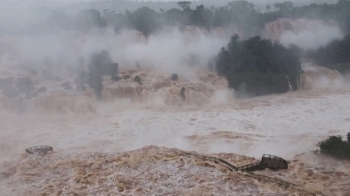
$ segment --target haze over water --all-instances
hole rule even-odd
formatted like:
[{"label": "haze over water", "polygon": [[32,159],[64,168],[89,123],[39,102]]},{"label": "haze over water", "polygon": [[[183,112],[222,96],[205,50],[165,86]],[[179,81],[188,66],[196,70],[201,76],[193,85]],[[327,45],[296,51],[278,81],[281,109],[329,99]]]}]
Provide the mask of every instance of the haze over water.
[{"label": "haze over water", "polygon": [[[7,11],[0,14],[0,18],[12,20],[4,20],[0,33],[0,79],[11,78],[11,84],[15,85],[18,78],[30,77],[34,92],[45,86],[45,91],[30,99],[23,93],[18,98],[10,98],[0,91],[0,185],[4,195],[37,195],[53,193],[57,195],[125,195],[177,194],[203,195],[211,193],[218,195],[232,194],[245,195],[302,194],[235,174],[230,174],[215,164],[211,167],[207,167],[209,163],[180,155],[181,150],[216,155],[238,166],[258,161],[263,154],[272,154],[291,161],[289,171],[263,171],[259,173],[306,185],[311,189],[346,195],[350,191],[348,187],[350,163],[317,156],[310,152],[317,149],[317,143],[332,135],[344,135],[350,131],[350,90],[348,80],[337,72],[318,66],[304,58],[302,64],[306,79],[302,90],[281,94],[238,99],[234,90],[228,87],[226,79],[209,70],[207,63],[213,55],[217,55],[222,46],[226,46],[233,33],[240,33],[238,28],[217,28],[210,31],[190,26],[181,31],[173,27],[169,27],[147,38],[136,30],[123,30],[117,34],[110,28],[83,33],[72,30],[60,30],[45,26],[37,29],[32,26],[43,21],[32,12],[41,1],[34,2],[30,8],[23,5],[18,8],[6,1],[7,8],[12,8],[15,12]],[[292,20],[286,20],[297,31],[287,32],[281,21],[274,21],[265,27],[265,37],[279,40],[285,45],[293,43],[305,49],[316,48],[344,36],[336,25],[308,19]],[[123,79],[115,83],[105,76],[103,83],[102,101],[96,100],[93,90],[89,86],[85,92],[77,92],[75,80],[80,70],[85,69],[91,52],[107,49],[113,61],[119,63],[119,74]],[[53,146],[54,152],[43,157],[25,155],[25,148],[39,145]],[[188,65],[192,55],[197,55],[197,63]],[[63,82],[68,82],[73,86],[73,90],[63,87]],[[135,76],[141,76],[142,86],[134,81]],[[50,70],[52,75],[47,78],[43,70]],[[173,73],[179,74],[176,82],[171,79]],[[16,17],[12,13],[22,13]]]}]

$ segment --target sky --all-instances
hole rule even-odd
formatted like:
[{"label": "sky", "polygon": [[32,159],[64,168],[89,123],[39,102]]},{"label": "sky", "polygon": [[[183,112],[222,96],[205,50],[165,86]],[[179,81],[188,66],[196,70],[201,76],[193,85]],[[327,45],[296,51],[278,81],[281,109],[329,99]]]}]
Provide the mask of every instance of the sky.
[{"label": "sky", "polygon": [[[337,1],[338,0],[282,0],[284,1],[280,0],[248,0],[248,2],[257,3],[261,3],[278,2],[288,1],[291,2],[300,2],[304,3],[308,2],[319,3],[333,3]],[[147,2],[178,2],[175,0],[126,0],[128,1],[132,1]],[[208,1],[219,2],[223,0],[221,0],[206,0]],[[186,0],[189,1],[194,2],[199,0]],[[90,0],[83,0],[86,1],[92,1]],[[76,0],[78,1],[80,0]],[[231,0],[233,1],[235,0]],[[225,0],[224,2],[226,2]]]}]

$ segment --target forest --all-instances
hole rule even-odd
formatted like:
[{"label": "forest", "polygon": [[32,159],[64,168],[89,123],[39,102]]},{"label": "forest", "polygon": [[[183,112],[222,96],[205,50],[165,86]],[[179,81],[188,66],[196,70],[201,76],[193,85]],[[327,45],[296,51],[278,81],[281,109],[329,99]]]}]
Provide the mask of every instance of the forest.
[{"label": "forest", "polygon": [[322,141],[318,143],[319,148],[320,148],[319,152],[326,155],[331,156],[338,159],[346,159],[350,160],[350,133],[348,133],[346,137],[348,139],[345,141],[342,140],[342,136],[337,135],[337,136],[332,135],[325,140]]},{"label": "forest", "polygon": [[247,40],[240,41],[238,36],[236,35],[231,38],[230,44],[228,44],[227,49],[223,48],[215,59],[216,70],[220,75],[224,75],[228,81],[230,86],[239,91],[243,90],[253,96],[258,95],[262,95],[274,93],[284,93],[290,90],[289,84],[290,82],[292,90],[298,90],[297,80],[298,76],[302,71],[300,63],[301,55],[301,49],[294,45],[287,48],[278,43],[273,43],[269,40],[261,39],[258,35]]},{"label": "forest", "polygon": [[315,59],[315,60],[318,64],[328,68],[337,70],[341,73],[346,74],[350,71],[350,54],[349,56],[350,48],[350,34],[346,34],[342,40],[335,40],[323,47],[320,47],[318,50],[309,52],[308,55],[311,58]]},{"label": "forest", "polygon": [[[143,7],[132,11],[127,10],[123,13],[116,13],[112,8],[103,10],[91,9],[83,10],[76,14],[67,14],[57,11],[53,12],[48,23],[52,24],[64,29],[72,29],[84,32],[94,29],[113,28],[117,34],[121,29],[132,29],[140,31],[147,37],[156,33],[166,26],[177,26],[180,30],[188,25],[192,25],[209,30],[218,27],[228,27],[232,24],[243,32],[243,37],[233,35],[227,46],[218,51],[218,55],[207,64],[219,74],[225,76],[231,87],[240,92],[254,96],[285,92],[299,89],[297,82],[299,75],[303,72],[301,68],[301,57],[313,58],[319,65],[338,70],[345,74],[350,68],[350,20],[350,0],[340,0],[335,4],[312,4],[295,8],[292,2],[283,2],[272,5],[266,5],[266,12],[259,11],[254,4],[244,0],[230,2],[226,5],[218,8],[213,7],[207,8],[203,4],[191,9],[191,1],[181,1],[177,3],[178,7],[167,10],[162,9],[158,12],[147,7]],[[295,45],[285,46],[261,38],[261,32],[266,24],[280,18],[298,18],[321,19],[327,21],[335,21],[346,36],[341,40],[335,40],[325,46],[313,51],[304,51]]]},{"label": "forest", "polygon": [[147,7],[142,7],[133,11],[126,10],[125,13],[116,13],[113,8],[101,10],[93,9],[85,9],[76,14],[67,14],[62,11],[54,11],[51,16],[49,22],[57,25],[62,28],[74,28],[82,31],[86,31],[92,28],[96,28],[112,27],[117,31],[123,28],[135,29],[147,36],[158,31],[165,26],[175,26],[182,27],[188,25],[193,25],[209,29],[217,27],[227,27],[231,25],[235,25],[242,30],[246,38],[251,36],[260,35],[260,31],[266,24],[279,18],[305,18],[329,20],[333,20],[337,22],[344,33],[350,33],[350,2],[347,0],[339,0],[337,4],[312,4],[300,7],[294,7],[292,2],[287,2],[277,3],[273,5],[266,5],[267,12],[262,12],[255,9],[255,5],[244,0],[230,2],[225,6],[217,8],[214,7],[208,8],[203,5],[196,6],[195,9],[191,8],[191,2],[185,1],[177,2],[178,8],[173,8],[166,11],[162,9],[158,12]]}]

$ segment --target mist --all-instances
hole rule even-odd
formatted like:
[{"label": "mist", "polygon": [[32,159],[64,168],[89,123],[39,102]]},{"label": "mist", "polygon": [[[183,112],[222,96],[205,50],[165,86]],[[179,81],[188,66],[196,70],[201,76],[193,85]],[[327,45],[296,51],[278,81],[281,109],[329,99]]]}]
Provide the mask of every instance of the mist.
[{"label": "mist", "polygon": [[[76,3],[59,1],[27,1],[14,7],[21,1],[2,1],[1,5],[2,11],[0,15],[2,28],[0,36],[1,46],[0,67],[10,70],[17,68],[25,70],[35,70],[41,74],[42,69],[47,69],[59,76],[61,81],[72,81],[78,74],[79,70],[86,70],[91,54],[97,51],[107,50],[113,62],[118,63],[121,70],[139,69],[162,74],[162,76],[147,76],[149,81],[153,84],[173,74],[179,74],[185,81],[183,85],[154,95],[148,104],[157,107],[166,107],[164,94],[179,93],[180,89],[188,86],[199,89],[208,88],[194,93],[192,91],[186,92],[187,98],[199,102],[203,99],[208,101],[200,104],[202,108],[205,104],[210,108],[236,103],[235,95],[239,95],[225,83],[219,86],[207,83],[202,85],[203,80],[198,75],[198,70],[204,70],[211,73],[208,69],[208,61],[218,54],[221,48],[226,46],[231,36],[237,33],[242,33],[239,28],[235,27],[214,28],[209,30],[194,26],[188,26],[182,30],[175,26],[169,26],[147,36],[138,31],[128,28],[123,28],[117,32],[110,26],[103,28],[92,28],[87,31],[80,31],[76,29],[65,29],[50,23],[51,12]],[[328,25],[321,23],[315,23],[316,25],[304,28],[305,24],[315,24],[311,21],[305,19],[298,24],[293,24],[298,31],[282,31],[286,27],[275,25],[270,29],[281,31],[279,41],[285,46],[295,44],[303,49],[316,49],[327,44],[333,40],[341,38],[343,34],[337,25]],[[347,83],[344,78],[340,77],[335,81],[329,78],[324,74],[317,78],[308,78],[313,81],[313,88],[322,90],[334,87],[346,89]],[[110,109],[102,105],[91,106],[96,102],[83,100],[83,107],[94,108],[90,111],[99,111],[109,116]],[[116,104],[115,109],[117,110],[125,107],[133,102],[120,100],[120,104]],[[212,83],[222,80],[215,76]],[[60,87],[56,84],[52,84],[57,91]],[[76,107],[80,102],[76,101],[72,107]],[[40,76],[36,82],[42,84]],[[241,91],[240,97],[245,97]],[[205,76],[205,81],[210,77]],[[63,107],[57,103],[57,107]],[[207,98],[207,94],[212,95]],[[31,109],[36,110],[35,106]],[[72,106],[64,106],[68,108]]]},{"label": "mist", "polygon": [[340,29],[336,26],[332,26],[320,25],[315,28],[303,30],[297,33],[289,31],[284,32],[281,36],[280,41],[283,45],[287,46],[291,44],[294,44],[300,47],[305,50],[316,50],[320,47],[325,46],[332,41],[343,38],[343,34]]},{"label": "mist", "polygon": [[48,23],[51,16],[50,12],[68,4],[68,2],[54,1],[23,1],[5,1],[1,2],[1,19],[0,26],[1,38],[2,42],[1,47],[2,51],[1,62],[8,65],[9,63],[22,66],[31,66],[38,67],[44,63],[43,60],[50,61],[51,67],[56,70],[63,68],[77,68],[82,58],[86,63],[92,52],[99,51],[105,49],[109,51],[113,60],[119,63],[121,67],[133,67],[138,63],[144,67],[153,68],[164,71],[169,74],[175,72],[183,74],[190,73],[186,62],[190,56],[196,56],[198,60],[197,64],[201,66],[206,66],[209,58],[216,54],[222,46],[226,44],[228,37],[218,37],[196,28],[197,34],[192,36],[190,32],[184,33],[179,31],[176,27],[168,31],[163,31],[151,36],[147,38],[138,32],[132,30],[124,29],[121,33],[116,34],[113,28],[93,29],[87,32],[81,32],[73,30],[65,30],[58,28],[54,25]]},{"label": "mist", "polygon": [[170,32],[162,32],[156,35],[153,35],[146,39],[143,35],[135,31],[126,30],[117,35],[112,29],[107,29],[103,32],[84,34],[77,32],[62,31],[55,34],[43,35],[25,35],[9,37],[10,41],[5,39],[2,47],[7,49],[3,49],[2,62],[9,62],[21,66],[35,66],[31,68],[39,68],[40,63],[45,67],[43,60],[45,59],[50,61],[54,70],[62,68],[78,68],[79,60],[83,59],[87,62],[92,52],[99,51],[105,49],[110,51],[111,57],[114,61],[119,63],[122,68],[135,67],[137,63],[145,68],[152,68],[170,74],[174,73],[185,74],[189,74],[190,68],[186,61],[194,54],[197,58],[197,65],[203,68],[207,65],[209,58],[216,54],[226,42],[227,38],[222,38],[211,35],[206,35],[200,32],[195,35],[186,35],[180,32],[176,29]]},{"label": "mist", "polygon": [[[0,3],[0,187],[6,188],[6,193],[21,195],[35,195],[48,187],[62,190],[62,194],[72,194],[65,190],[73,190],[82,183],[77,176],[83,176],[88,187],[73,193],[82,195],[106,193],[133,194],[130,190],[139,190],[130,183],[122,189],[111,188],[123,182],[125,175],[118,170],[140,172],[137,176],[148,182],[156,172],[152,168],[176,171],[170,175],[182,180],[204,171],[208,160],[198,163],[194,159],[178,155],[177,150],[193,151],[220,157],[235,165],[243,165],[259,160],[263,154],[272,154],[288,160],[289,170],[277,173],[271,170],[262,171],[290,181],[291,177],[300,177],[297,182],[310,181],[310,170],[317,166],[320,171],[312,173],[313,183],[329,188],[347,174],[339,174],[338,168],[330,168],[338,175],[330,176],[329,167],[325,169],[318,163],[306,164],[296,155],[303,154],[304,161],[311,157],[309,152],[317,148],[317,143],[331,134],[343,135],[348,131],[350,115],[344,108],[350,107],[350,86],[346,74],[319,65],[301,55],[300,61],[299,89],[283,93],[252,97],[252,93],[233,88],[231,82],[211,64],[218,56],[223,47],[228,49],[231,36],[238,34],[241,40],[247,40],[254,36],[280,43],[287,48],[291,43],[300,46],[302,52],[317,49],[345,36],[346,32],[341,24],[333,21],[324,21],[317,17],[300,19],[288,18],[270,20],[269,14],[258,24],[256,20],[265,10],[265,6],[280,1],[268,0],[264,1],[252,0],[259,12],[247,9],[252,17],[248,14],[234,22],[223,20],[217,23],[206,18],[211,6],[224,6],[231,1],[193,1],[191,7],[193,13],[169,26],[165,13],[167,9],[178,8],[172,12],[181,16],[184,12],[175,2],[161,1],[156,3],[127,1],[120,3],[112,1],[6,0]],[[93,77],[91,54],[107,50],[113,64],[118,64],[118,72],[115,78],[109,74],[101,75],[101,98],[97,97],[89,79]],[[53,147],[54,152],[43,157],[24,154],[27,147],[48,145]],[[226,173],[212,167],[205,170],[216,174],[215,178],[196,184],[222,184],[217,175],[223,175],[226,182]],[[267,185],[252,180],[247,189],[250,195],[260,195],[268,192],[249,192],[252,187],[268,191]],[[148,6],[156,11],[145,10],[139,14],[149,20],[134,21],[134,11],[143,6]],[[81,17],[80,11],[93,8],[99,10],[99,14],[91,12],[94,19]],[[103,21],[105,8],[117,10],[109,16],[118,22]],[[153,31],[143,32],[145,21],[150,22]],[[295,0],[295,6],[316,2]],[[185,164],[185,178],[176,173]],[[84,80],[83,89],[78,89],[79,79]],[[67,179],[54,176],[68,172]],[[228,60],[226,66],[232,66],[234,71],[236,65]],[[327,171],[327,181],[322,180],[323,171]],[[102,180],[97,175],[108,176],[108,180]],[[61,184],[49,184],[59,178]],[[247,177],[242,178],[237,182],[248,182]],[[266,69],[269,77],[274,74],[270,69]],[[122,164],[116,161],[118,156],[122,156]],[[91,184],[102,186],[104,190],[95,188]],[[198,20],[197,16],[203,16],[206,20]],[[151,156],[165,156],[156,160]],[[176,180],[174,187],[182,187]],[[349,187],[345,183],[335,187]],[[150,153],[145,148],[153,145]],[[205,8],[195,7],[204,3]],[[228,8],[227,16],[233,17]],[[53,178],[46,181],[45,175]],[[168,158],[175,163],[168,164]],[[316,1],[331,3],[336,1]],[[224,18],[216,14],[218,20]],[[34,186],[39,192],[32,191]],[[108,156],[114,157],[107,161]]]}]

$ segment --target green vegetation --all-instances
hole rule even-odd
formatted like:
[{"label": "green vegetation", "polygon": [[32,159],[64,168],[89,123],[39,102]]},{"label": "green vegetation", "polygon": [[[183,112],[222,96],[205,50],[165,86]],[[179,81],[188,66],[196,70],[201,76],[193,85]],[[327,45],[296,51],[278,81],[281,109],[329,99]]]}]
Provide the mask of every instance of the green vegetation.
[{"label": "green vegetation", "polygon": [[[118,71],[118,63],[113,63],[107,50],[103,50],[99,52],[95,52],[91,55],[89,65],[89,77],[87,82],[92,89],[93,89],[97,99],[101,99],[103,87],[103,76],[107,75],[111,76],[112,81],[116,78]],[[81,83],[82,86],[85,83]],[[80,81],[82,81],[81,78]]]},{"label": "green vegetation", "polygon": [[320,152],[323,154],[331,156],[335,158],[342,159],[350,159],[350,133],[347,134],[347,140],[349,141],[343,141],[341,137],[342,136],[331,136],[318,144],[320,148]]},{"label": "green vegetation", "polygon": [[247,40],[239,41],[239,37],[236,35],[231,38],[230,44],[228,44],[227,49],[223,48],[216,58],[216,69],[219,74],[225,76],[229,83],[229,85],[238,91],[244,91],[252,95],[262,95],[274,93],[283,93],[289,91],[289,82],[291,85],[293,90],[298,90],[297,78],[302,71],[300,63],[301,54],[300,49],[293,45],[287,48],[277,43],[273,43],[269,40],[261,39],[259,36],[253,37]]},{"label": "green vegetation", "polygon": [[171,77],[172,82],[173,81],[177,81],[178,79],[178,75],[176,74],[172,74]]},{"label": "green vegetation", "polygon": [[[117,34],[122,29],[135,29],[141,32],[147,37],[167,26],[177,26],[180,30],[187,25],[193,25],[210,30],[217,27],[228,27],[232,25],[241,30],[243,34],[242,41],[237,35],[232,37],[227,47],[222,49],[216,57],[209,62],[211,69],[226,77],[231,87],[238,91],[242,91],[253,96],[275,93],[283,93],[292,90],[298,90],[297,79],[302,72],[300,61],[303,52],[294,45],[285,47],[278,43],[273,43],[260,37],[266,24],[279,18],[303,18],[329,20],[335,21],[346,35],[343,40],[336,40],[326,46],[307,54],[321,65],[347,73],[350,69],[350,0],[340,0],[335,4],[313,4],[295,8],[292,2],[283,2],[272,5],[266,5],[266,12],[259,11],[255,5],[244,0],[231,1],[225,6],[217,8],[207,8],[203,5],[196,6],[193,10],[189,1],[181,1],[177,3],[178,7],[167,10],[162,9],[158,12],[147,7],[138,8],[132,12],[128,10],[124,13],[116,13],[113,8],[101,11],[94,9],[81,10],[77,15],[67,15],[61,12],[55,12],[49,22],[59,27],[78,30],[84,32],[94,29],[102,29],[108,27],[114,28]],[[97,82],[94,89],[100,94],[101,82]],[[195,60],[195,56],[191,56],[189,65]],[[98,74],[96,81],[100,81],[100,74]],[[118,81],[118,78],[112,74],[113,79]]]},{"label": "green vegetation", "polygon": [[350,70],[350,57],[349,53],[350,49],[350,34],[348,34],[341,40],[335,40],[330,43],[324,47],[320,47],[317,51],[310,52],[309,55],[311,57],[320,65],[327,67],[331,69],[335,69],[342,73],[348,73]]},{"label": "green vegetation", "polygon": [[294,7],[292,2],[287,2],[277,3],[272,6],[266,5],[267,12],[262,12],[255,8],[255,5],[244,0],[239,0],[230,2],[225,6],[218,8],[206,8],[204,5],[196,6],[195,9],[191,9],[191,2],[185,1],[177,2],[180,9],[176,8],[170,9],[166,11],[162,9],[158,12],[147,7],[143,7],[131,12],[127,10],[125,13],[116,13],[113,9],[105,10],[101,13],[99,10],[93,9],[82,10],[79,14],[69,16],[61,12],[54,12],[51,18],[50,22],[65,28],[74,28],[74,26],[79,30],[86,31],[93,28],[103,28],[111,25],[117,32],[123,28],[136,29],[148,36],[152,33],[156,32],[164,26],[175,26],[182,27],[186,25],[193,25],[209,29],[217,27],[225,27],[233,25],[242,30],[246,38],[250,36],[260,35],[262,29],[266,23],[273,21],[279,18],[305,18],[329,20],[333,20],[337,22],[344,33],[350,33],[350,1],[346,0],[339,0],[337,4],[312,4],[300,7]]},{"label": "green vegetation", "polygon": [[187,100],[186,99],[186,96],[185,91],[186,91],[185,87],[182,87],[180,93],[180,95],[183,101]]},{"label": "green vegetation", "polygon": [[134,81],[141,85],[142,85],[142,82],[140,76],[136,76],[134,79]]}]

